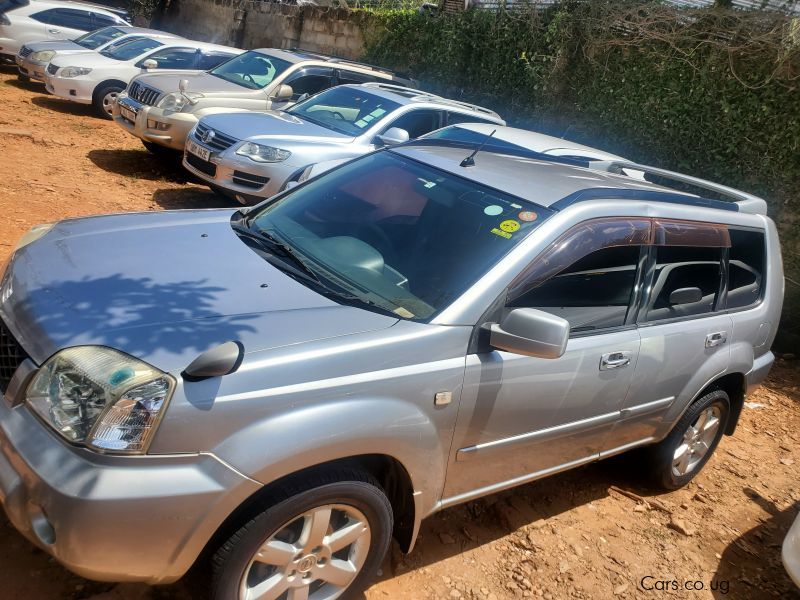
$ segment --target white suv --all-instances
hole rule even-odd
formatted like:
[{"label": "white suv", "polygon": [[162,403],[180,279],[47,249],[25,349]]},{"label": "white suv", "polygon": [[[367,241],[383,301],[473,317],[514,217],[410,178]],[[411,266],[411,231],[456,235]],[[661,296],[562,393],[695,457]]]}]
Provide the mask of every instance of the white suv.
[{"label": "white suv", "polygon": [[118,94],[124,90],[132,78],[140,73],[155,69],[165,69],[181,71],[201,71],[209,69],[242,53],[240,49],[184,39],[162,39],[144,38],[101,51],[87,54],[52,58],[45,73],[46,87],[49,92],[64,99],[84,104],[93,104],[100,116],[111,118],[113,104]]},{"label": "white suv", "polygon": [[90,31],[113,25],[130,25],[124,18],[126,12],[91,4],[58,0],[1,0],[0,5],[0,58],[13,62],[15,56],[25,42],[33,41],[71,39]]}]

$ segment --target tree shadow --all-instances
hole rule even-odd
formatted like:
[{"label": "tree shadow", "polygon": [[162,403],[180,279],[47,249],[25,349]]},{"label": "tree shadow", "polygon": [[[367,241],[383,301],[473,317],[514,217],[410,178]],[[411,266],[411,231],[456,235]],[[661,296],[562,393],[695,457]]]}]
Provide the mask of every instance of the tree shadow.
[{"label": "tree shadow", "polygon": [[170,188],[158,190],[153,194],[153,199],[158,205],[167,210],[182,209],[193,209],[241,207],[238,203],[228,198],[215,193],[210,190],[193,186],[188,188],[170,189]]},{"label": "tree shadow", "polygon": [[194,179],[182,166],[178,155],[174,158],[170,156],[157,156],[142,148],[141,150],[115,149],[95,149],[88,152],[87,156],[96,166],[108,172],[118,175],[153,181],[167,181],[177,183],[188,183]]},{"label": "tree shadow", "polygon": [[192,352],[201,352],[211,347],[256,331],[245,322],[258,316],[253,314],[235,315],[225,314],[226,296],[230,293],[225,287],[210,284],[208,280],[159,282],[147,277],[135,278],[115,274],[102,277],[85,276],[79,279],[55,282],[47,287],[29,290],[25,300],[15,309],[22,323],[32,323],[30,332],[45,331],[57,346],[87,343],[125,349],[128,353],[138,356],[148,356],[160,351],[179,356]]},{"label": "tree shadow", "polygon": [[798,513],[800,503],[796,503],[788,509],[781,511],[774,503],[751,488],[745,487],[742,492],[751,501],[759,505],[770,517],[761,519],[761,524],[746,532],[731,542],[722,554],[718,569],[712,580],[720,583],[727,582],[729,592],[722,588],[712,591],[713,597],[719,599],[728,597],[741,598],[751,598],[772,597],[788,599],[800,599],[800,592],[786,573],[781,560],[781,548],[783,540]]},{"label": "tree shadow", "polygon": [[[84,117],[91,117],[100,121],[106,120],[96,114],[95,109],[92,105],[82,104],[51,96],[43,96],[32,97],[31,102],[39,107],[59,112],[65,114]],[[21,88],[28,90],[30,88]],[[41,91],[46,92],[43,88]],[[8,82],[12,85],[14,83]]]}]

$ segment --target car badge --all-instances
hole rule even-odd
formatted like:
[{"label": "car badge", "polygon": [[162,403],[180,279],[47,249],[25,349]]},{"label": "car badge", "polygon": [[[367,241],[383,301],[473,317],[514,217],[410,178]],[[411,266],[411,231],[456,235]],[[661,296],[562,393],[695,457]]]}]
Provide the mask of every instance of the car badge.
[{"label": "car badge", "polygon": [[215,137],[215,131],[209,129],[203,134],[202,139],[205,143],[210,143]]}]

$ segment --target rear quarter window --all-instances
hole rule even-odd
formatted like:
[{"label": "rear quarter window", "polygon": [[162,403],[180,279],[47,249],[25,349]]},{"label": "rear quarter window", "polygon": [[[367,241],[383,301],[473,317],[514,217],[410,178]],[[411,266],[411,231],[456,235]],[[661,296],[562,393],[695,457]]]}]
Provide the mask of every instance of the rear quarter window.
[{"label": "rear quarter window", "polygon": [[763,287],[765,267],[765,237],[763,232],[757,231],[730,229],[731,244],[729,262],[727,304],[727,309],[737,309],[754,305],[759,301]]}]

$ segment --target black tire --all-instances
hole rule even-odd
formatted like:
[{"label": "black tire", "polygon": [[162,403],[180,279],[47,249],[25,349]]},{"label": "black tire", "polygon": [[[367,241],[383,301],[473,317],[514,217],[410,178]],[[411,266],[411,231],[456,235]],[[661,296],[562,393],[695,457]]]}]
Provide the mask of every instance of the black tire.
[{"label": "black tire", "polygon": [[124,90],[124,86],[114,83],[99,85],[93,95],[93,105],[99,117],[111,120],[112,116],[110,112],[110,108],[106,106],[107,98],[110,94],[119,94]]},{"label": "black tire", "polygon": [[[251,562],[257,550],[274,534],[285,531],[285,525],[296,522],[303,514],[316,508],[331,505],[342,505],[356,509],[365,517],[369,526],[369,548],[362,566],[340,597],[342,599],[352,598],[362,591],[375,576],[389,547],[393,526],[393,512],[388,499],[378,483],[369,475],[358,470],[343,469],[311,476],[288,484],[267,500],[269,506],[242,526],[225,541],[221,545],[211,558],[211,600],[238,600],[240,585],[245,575],[249,576]],[[277,567],[268,567],[276,573],[281,570]],[[353,552],[349,544],[344,551]],[[265,577],[270,578],[274,572],[269,572]]]},{"label": "black tire", "polygon": [[31,83],[31,78],[28,76],[18,72],[17,77],[19,81],[25,84],[27,84]]},{"label": "black tire", "polygon": [[[651,475],[652,483],[661,489],[674,490],[684,486],[698,474],[713,454],[726,428],[730,414],[730,400],[726,392],[720,389],[715,389],[706,393],[692,404],[667,437],[659,443],[644,449],[645,467]],[[673,463],[676,459],[676,452],[684,445],[686,436],[690,426],[694,426],[700,417],[707,409],[715,409],[719,411],[718,424],[712,441],[707,444],[708,450],[684,474],[680,474],[673,469]]]}]

